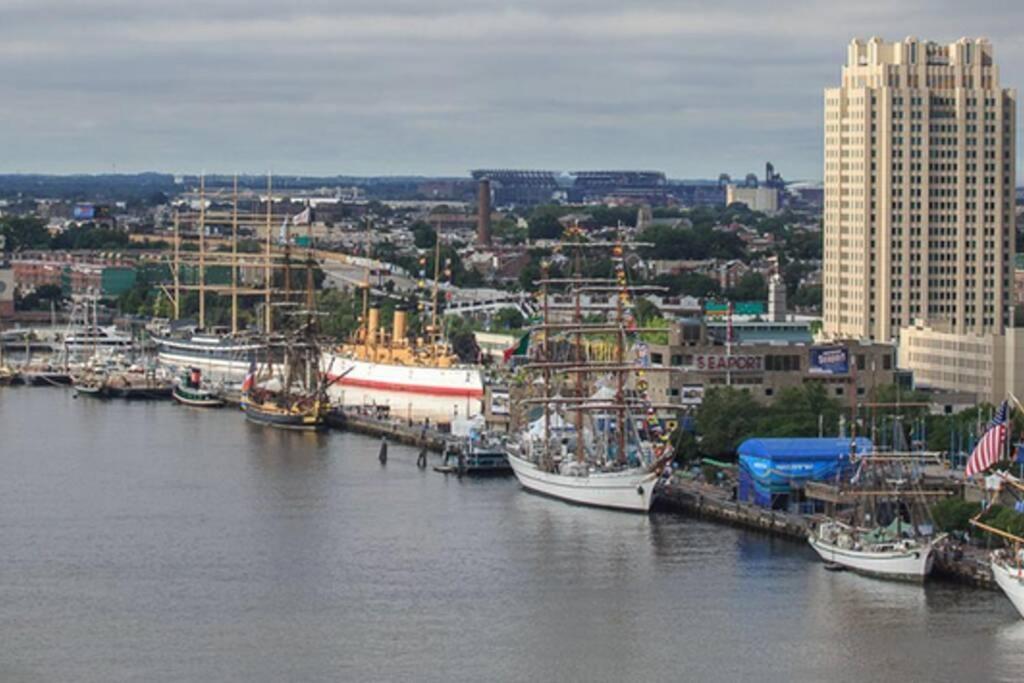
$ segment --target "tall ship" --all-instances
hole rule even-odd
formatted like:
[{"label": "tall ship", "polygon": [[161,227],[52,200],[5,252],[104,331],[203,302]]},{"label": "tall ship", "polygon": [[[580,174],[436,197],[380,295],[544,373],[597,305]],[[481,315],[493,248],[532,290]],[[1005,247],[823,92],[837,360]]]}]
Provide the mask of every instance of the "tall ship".
[{"label": "tall ship", "polygon": [[266,340],[257,336],[194,332],[188,336],[176,337],[168,335],[154,337],[159,364],[177,374],[188,372],[195,368],[208,378],[230,382],[241,382],[249,370],[251,358],[256,357],[260,363],[266,361],[270,347]]},{"label": "tall ship", "polygon": [[[577,243],[562,245],[562,251],[574,253],[576,276],[568,278],[549,277],[546,265],[539,283],[543,320],[530,329],[531,345],[526,366],[525,397],[519,402],[521,427],[508,444],[508,462],[521,485],[529,491],[577,504],[645,513],[650,510],[660,474],[674,456],[670,438],[656,414],[657,407],[648,396],[645,374],[654,370],[643,334],[652,331],[639,327],[633,312],[634,296],[657,288],[629,286],[623,242],[587,242],[576,230]],[[584,249],[611,255],[616,271],[614,278],[585,278],[581,275]],[[583,296],[600,293],[618,301],[615,310],[598,321],[601,314],[587,309]],[[549,303],[555,295],[573,301],[571,314],[558,318],[552,315]]]},{"label": "tall ship", "polygon": [[318,369],[320,352],[313,335],[311,322],[298,334],[286,340],[282,345],[283,363],[277,366],[277,373],[269,363],[259,369],[254,356],[250,362],[250,369],[242,385],[241,406],[246,418],[252,422],[281,429],[310,431],[325,428],[327,411],[329,406],[326,395],[327,379]]}]

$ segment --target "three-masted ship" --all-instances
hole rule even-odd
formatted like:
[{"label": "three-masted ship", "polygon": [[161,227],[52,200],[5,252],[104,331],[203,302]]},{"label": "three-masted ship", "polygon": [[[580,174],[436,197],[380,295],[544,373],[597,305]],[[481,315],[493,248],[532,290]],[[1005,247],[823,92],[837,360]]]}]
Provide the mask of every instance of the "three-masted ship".
[{"label": "three-masted ship", "polygon": [[250,370],[242,385],[241,406],[248,421],[284,429],[299,430],[317,430],[323,428],[329,406],[326,393],[326,382],[319,368],[320,348],[313,335],[311,324],[307,324],[299,333],[285,340],[281,351],[284,361],[277,367],[279,374],[274,375],[269,364],[260,371],[254,358],[251,362]]},{"label": "three-masted ship", "polygon": [[[526,365],[525,398],[519,400],[522,426],[508,445],[508,460],[520,484],[527,490],[577,504],[641,512],[650,511],[661,470],[673,457],[672,447],[647,393],[646,373],[653,371],[642,333],[651,331],[639,327],[633,309],[636,295],[657,288],[630,286],[625,261],[625,249],[632,245],[622,242],[589,242],[578,230],[568,235],[579,241],[562,243],[561,250],[572,255],[574,275],[567,278],[551,278],[546,266],[538,283],[542,320],[530,329],[532,344]],[[611,254],[616,276],[609,278],[585,278],[582,273],[585,254]],[[554,316],[551,304],[555,296],[572,301],[572,311],[568,315]],[[593,303],[602,298],[614,302],[610,308]]]}]

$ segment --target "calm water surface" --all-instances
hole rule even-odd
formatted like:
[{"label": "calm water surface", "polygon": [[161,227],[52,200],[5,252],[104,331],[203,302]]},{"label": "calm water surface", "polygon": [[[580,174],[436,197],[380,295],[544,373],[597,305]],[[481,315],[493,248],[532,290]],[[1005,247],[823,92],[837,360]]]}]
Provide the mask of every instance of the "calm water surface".
[{"label": "calm water surface", "polygon": [[1024,676],[1024,625],[1002,595],[940,584],[923,589],[826,572],[802,546],[668,514],[645,517],[572,507],[522,492],[513,479],[463,481],[415,468],[416,450],[392,445],[386,468],[377,462],[378,441],[348,434],[288,434],[248,424],[234,411],[199,411],[168,404],[130,404],[73,398],[70,391],[46,388],[0,389],[0,681],[507,681],[830,680],[834,681],[1021,680]]}]

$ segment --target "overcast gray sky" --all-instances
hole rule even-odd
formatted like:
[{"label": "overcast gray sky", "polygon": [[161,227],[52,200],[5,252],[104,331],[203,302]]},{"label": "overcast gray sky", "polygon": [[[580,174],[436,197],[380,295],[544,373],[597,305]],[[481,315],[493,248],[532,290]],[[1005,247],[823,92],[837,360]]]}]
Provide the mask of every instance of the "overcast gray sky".
[{"label": "overcast gray sky", "polygon": [[822,88],[836,83],[851,37],[900,39],[910,34],[941,41],[983,35],[993,40],[1004,86],[1024,83],[1024,1],[858,0],[839,10],[832,2],[795,0],[636,0],[473,0],[203,0],[0,0],[0,172],[129,172],[141,170],[329,174],[463,174],[472,167],[577,168],[654,168],[679,178],[759,171],[770,158],[787,178],[821,178]]}]

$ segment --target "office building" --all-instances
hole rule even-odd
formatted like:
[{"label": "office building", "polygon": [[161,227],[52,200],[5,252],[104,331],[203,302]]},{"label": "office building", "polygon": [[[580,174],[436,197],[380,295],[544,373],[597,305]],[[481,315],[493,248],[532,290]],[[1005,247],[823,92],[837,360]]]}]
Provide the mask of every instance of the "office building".
[{"label": "office building", "polygon": [[1014,238],[1015,130],[1016,92],[1002,87],[992,45],[985,39],[962,39],[946,45],[909,38],[899,42],[852,40],[840,87],[825,90],[824,327],[825,333],[835,338],[863,338],[886,341],[900,337],[900,330],[923,320],[928,328],[956,335],[1001,334],[1011,321]]}]

